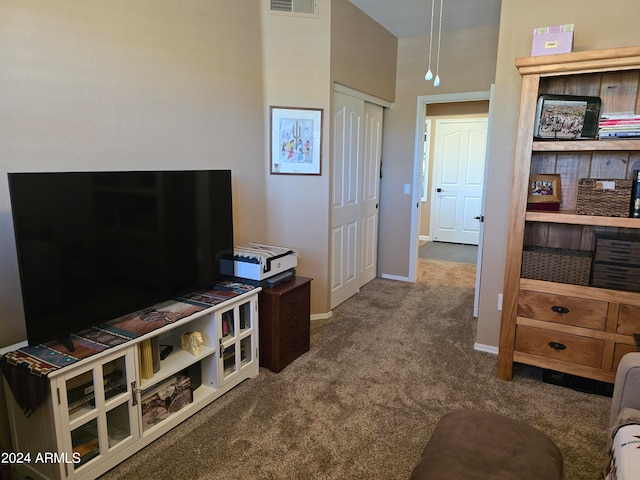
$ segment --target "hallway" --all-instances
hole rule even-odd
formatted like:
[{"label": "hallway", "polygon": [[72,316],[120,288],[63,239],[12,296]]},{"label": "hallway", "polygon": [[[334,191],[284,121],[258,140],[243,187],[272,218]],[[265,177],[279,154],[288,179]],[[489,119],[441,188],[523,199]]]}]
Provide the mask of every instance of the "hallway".
[{"label": "hallway", "polygon": [[429,242],[421,242],[419,249],[419,258],[465,263],[476,264],[478,247],[477,245],[471,245],[452,243],[427,241]]}]

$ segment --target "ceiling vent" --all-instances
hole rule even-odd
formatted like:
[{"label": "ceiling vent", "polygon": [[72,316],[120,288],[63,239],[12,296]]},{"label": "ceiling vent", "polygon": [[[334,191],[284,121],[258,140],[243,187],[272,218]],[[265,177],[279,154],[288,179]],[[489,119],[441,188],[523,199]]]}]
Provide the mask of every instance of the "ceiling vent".
[{"label": "ceiling vent", "polygon": [[318,9],[317,0],[270,0],[269,13],[295,16],[314,17],[318,17]]}]

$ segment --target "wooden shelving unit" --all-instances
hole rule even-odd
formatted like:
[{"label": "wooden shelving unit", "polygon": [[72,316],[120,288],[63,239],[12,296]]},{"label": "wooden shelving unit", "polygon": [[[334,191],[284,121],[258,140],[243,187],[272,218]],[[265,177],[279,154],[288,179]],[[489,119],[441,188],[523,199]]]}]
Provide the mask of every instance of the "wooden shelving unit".
[{"label": "wooden shelving unit", "polygon": [[[640,165],[640,140],[535,141],[533,137],[537,100],[540,94],[554,94],[599,96],[602,100],[602,112],[640,111],[640,46],[517,59],[515,63],[522,77],[522,90],[516,147],[504,284],[504,292],[497,374],[500,379],[512,379],[514,362],[531,365],[613,383],[619,359],[626,353],[635,350],[633,332],[640,332],[640,293],[521,278],[522,257],[525,246],[546,247],[582,250],[593,250],[595,236],[601,234],[640,232],[640,220],[620,217],[605,217],[576,214],[577,185],[580,178],[631,178],[632,167]],[[558,212],[527,210],[528,183],[530,174],[561,174],[562,203]]]}]

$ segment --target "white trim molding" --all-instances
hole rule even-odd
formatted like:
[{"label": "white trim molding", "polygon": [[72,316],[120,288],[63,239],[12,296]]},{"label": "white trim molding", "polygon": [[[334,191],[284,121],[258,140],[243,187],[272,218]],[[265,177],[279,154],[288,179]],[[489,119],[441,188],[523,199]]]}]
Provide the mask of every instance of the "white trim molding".
[{"label": "white trim molding", "polygon": [[365,93],[351,88],[344,85],[338,83],[334,83],[334,91],[340,93],[354,97],[358,98],[367,102],[371,103],[387,108],[392,108],[394,104],[393,103],[379,98]]},{"label": "white trim molding", "polygon": [[333,317],[333,315],[332,311],[329,311],[329,312],[317,314],[311,314],[310,316],[310,320],[312,321],[329,319]]},{"label": "white trim molding", "polygon": [[399,276],[386,274],[382,274],[380,278],[391,280],[409,282],[415,283],[415,281],[406,276]]},{"label": "white trim molding", "polygon": [[480,344],[476,342],[475,344],[474,342],[474,350],[488,353],[496,355],[498,354],[498,347],[493,346],[489,345]]},{"label": "white trim molding", "polygon": [[421,178],[424,130],[424,120],[425,112],[428,113],[428,104],[439,103],[446,103],[491,100],[491,91],[477,91],[475,92],[466,92],[449,94],[433,95],[423,95],[417,97],[415,142],[414,155],[413,186],[410,234],[409,263],[408,281],[415,282],[417,275],[417,262],[419,242],[418,235],[421,195]]}]

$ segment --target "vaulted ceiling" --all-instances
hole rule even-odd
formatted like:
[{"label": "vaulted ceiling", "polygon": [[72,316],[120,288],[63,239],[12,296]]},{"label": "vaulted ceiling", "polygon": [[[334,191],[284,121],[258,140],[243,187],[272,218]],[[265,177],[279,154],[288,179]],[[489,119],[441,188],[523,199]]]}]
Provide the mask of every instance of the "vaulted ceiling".
[{"label": "vaulted ceiling", "polygon": [[380,24],[397,37],[403,37],[429,34],[431,25],[432,2],[435,2],[434,9],[435,13],[434,24],[434,29],[436,33],[439,20],[440,5],[442,1],[442,31],[447,31],[487,26],[498,25],[500,17],[501,0],[349,0],[357,7]]}]

